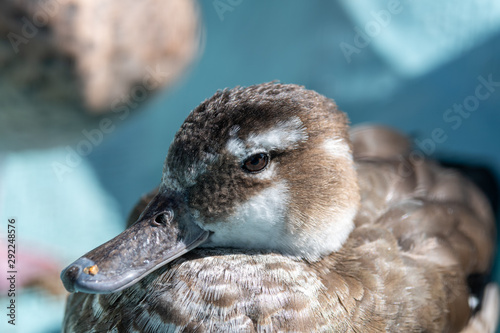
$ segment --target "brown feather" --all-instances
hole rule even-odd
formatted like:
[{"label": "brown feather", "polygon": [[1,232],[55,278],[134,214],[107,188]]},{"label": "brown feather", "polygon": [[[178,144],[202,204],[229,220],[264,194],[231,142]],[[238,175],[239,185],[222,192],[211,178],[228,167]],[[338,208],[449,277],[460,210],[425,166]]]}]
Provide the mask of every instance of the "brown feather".
[{"label": "brown feather", "polygon": [[[105,295],[74,294],[69,297],[64,324],[66,332],[108,331],[114,329],[123,331],[244,332],[288,331],[301,332],[457,332],[463,329],[470,330],[484,322],[485,316],[477,316],[468,324],[471,313],[467,277],[472,274],[489,272],[494,251],[494,227],[492,213],[485,198],[473,184],[457,173],[443,168],[428,160],[409,158],[408,142],[401,135],[384,128],[366,128],[353,134],[354,171],[347,162],[324,163],[334,169],[332,177],[346,176],[321,186],[337,186],[336,192],[330,192],[338,200],[357,200],[359,183],[360,206],[354,222],[356,226],[340,250],[313,261],[257,249],[198,248],[159,269],[131,287],[117,293]],[[319,156],[317,149],[326,120],[305,120],[309,115],[302,118],[308,128],[310,150],[298,150],[298,156]],[[315,215],[313,199],[308,201],[304,188],[298,185],[293,194],[300,198],[293,209]],[[304,183],[314,180],[300,167],[294,171],[292,162],[281,160],[282,168]],[[153,195],[143,197],[129,219],[129,224],[136,219]],[[340,113],[336,113],[335,127],[327,131],[343,131],[347,139],[345,119]],[[175,145],[170,151],[188,149],[203,155],[210,147]],[[226,91],[217,94],[218,107],[222,108],[231,95]],[[307,91],[305,99],[313,99],[315,105],[332,105]],[[319,163],[313,174],[320,178],[327,169]],[[200,196],[200,205],[210,207],[209,199]],[[198,112],[214,106],[206,102]],[[189,117],[183,128],[194,126]],[[224,199],[218,198],[217,204],[224,205]],[[394,142],[391,138],[401,138],[402,142]],[[173,163],[174,153],[166,162]],[[253,90],[259,92],[262,87],[256,86]],[[191,161],[185,160],[180,162],[190,165]],[[181,135],[175,139],[182,143]]]}]

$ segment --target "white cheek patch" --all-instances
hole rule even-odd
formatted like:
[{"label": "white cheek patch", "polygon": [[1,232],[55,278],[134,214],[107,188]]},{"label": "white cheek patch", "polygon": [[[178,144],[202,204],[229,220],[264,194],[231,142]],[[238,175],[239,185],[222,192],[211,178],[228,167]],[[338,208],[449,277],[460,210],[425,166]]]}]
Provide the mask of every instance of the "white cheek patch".
[{"label": "white cheek patch", "polygon": [[350,150],[349,146],[345,140],[341,138],[328,138],[330,139],[326,139],[323,143],[323,148],[326,152],[328,154],[335,157],[344,158],[352,161],[352,154]]},{"label": "white cheek patch", "polygon": [[266,189],[239,206],[234,214],[219,222],[203,225],[203,228],[214,232],[207,243],[200,245],[204,247],[226,247],[276,250],[293,257],[307,258],[312,261],[317,260],[323,256],[339,250],[354,227],[353,219],[357,211],[355,206],[340,211],[335,206],[325,210],[323,215],[313,218],[309,223],[317,226],[316,230],[297,229],[290,231],[290,223],[297,226],[301,225],[300,221],[291,221],[287,213],[290,202],[290,194],[286,181],[282,181]]},{"label": "white cheek patch", "polygon": [[230,216],[224,221],[214,223],[205,225],[205,228],[214,232],[206,246],[217,246],[247,248],[281,248],[285,229],[286,212],[288,207],[289,199],[289,194],[288,187],[284,181],[282,181],[264,190],[239,206],[234,214]]},{"label": "white cheek patch", "polygon": [[232,131],[233,136],[228,141],[225,148],[234,156],[241,160],[255,153],[264,151],[267,152],[274,150],[283,150],[289,148],[293,148],[301,142],[306,141],[308,137],[306,129],[299,117],[292,117],[290,120],[278,122],[273,128],[262,133],[253,133],[248,136],[247,140],[243,141],[236,136],[238,128]]}]

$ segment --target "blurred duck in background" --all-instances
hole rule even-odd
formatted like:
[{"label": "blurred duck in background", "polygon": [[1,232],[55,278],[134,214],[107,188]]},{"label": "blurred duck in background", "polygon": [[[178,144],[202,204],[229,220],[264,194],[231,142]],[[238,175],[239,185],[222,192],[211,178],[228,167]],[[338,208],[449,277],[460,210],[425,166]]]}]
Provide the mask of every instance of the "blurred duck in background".
[{"label": "blurred duck in background", "polygon": [[199,10],[193,1],[170,0],[166,1],[67,1],[17,0],[0,3],[0,32],[4,38],[0,44],[0,98],[2,102],[0,129],[0,141],[5,149],[30,148],[65,143],[67,139],[77,140],[83,125],[96,124],[102,119],[98,115],[114,113],[121,118],[129,115],[123,113],[122,106],[144,101],[154,93],[171,85],[183,74],[198,54],[201,29]]},{"label": "blurred duck in background", "polygon": [[[0,178],[0,205],[2,220],[16,218],[16,294],[18,319],[14,328],[2,320],[3,333],[13,328],[23,332],[57,331],[62,319],[62,311],[66,293],[58,281],[61,265],[75,249],[74,239],[66,238],[64,229],[76,231],[79,241],[92,243],[121,229],[123,220],[113,199],[102,189],[85,157],[108,134],[127,119],[158,91],[170,87],[184,75],[201,51],[201,23],[198,5],[190,0],[103,1],[17,0],[0,3]],[[2,226],[0,256],[2,273],[7,271],[7,245]],[[9,281],[2,278],[0,284],[0,300],[8,302]]]}]

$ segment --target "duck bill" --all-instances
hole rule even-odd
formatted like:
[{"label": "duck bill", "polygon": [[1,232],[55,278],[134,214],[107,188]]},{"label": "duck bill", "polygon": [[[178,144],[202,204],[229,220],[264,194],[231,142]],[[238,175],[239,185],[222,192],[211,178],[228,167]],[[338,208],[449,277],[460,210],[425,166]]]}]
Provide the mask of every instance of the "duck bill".
[{"label": "duck bill", "polygon": [[66,289],[70,292],[101,293],[110,293],[122,290],[134,284],[153,271],[193,249],[207,240],[209,232],[200,228],[186,211],[186,206],[181,196],[171,192],[164,192],[156,195],[135,223],[119,235],[102,245],[89,252],[74,262],[61,272],[61,278]]}]

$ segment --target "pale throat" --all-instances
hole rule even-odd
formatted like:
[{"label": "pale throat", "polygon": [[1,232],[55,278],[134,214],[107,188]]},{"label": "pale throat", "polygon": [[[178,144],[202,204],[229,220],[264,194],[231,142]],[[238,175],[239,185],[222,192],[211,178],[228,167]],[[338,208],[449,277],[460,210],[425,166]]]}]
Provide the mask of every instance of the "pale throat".
[{"label": "pale throat", "polygon": [[[286,181],[281,181],[262,191],[237,207],[235,212],[228,217],[215,223],[205,224],[204,228],[214,232],[208,242],[202,246],[209,247],[224,247],[256,249],[275,251],[299,259],[304,259],[315,261],[340,249],[354,227],[353,219],[356,213],[355,207],[339,210],[339,207],[328,207],[314,216],[292,216],[290,210],[290,198],[289,189]],[[304,225],[313,226],[315,228],[305,228]]]},{"label": "pale throat", "polygon": [[234,213],[227,217],[219,221],[204,225],[205,229],[209,230],[214,232],[205,246],[215,247],[216,246],[255,249],[279,249],[283,247],[283,239],[286,229],[287,212],[289,199],[288,187],[285,181],[281,181],[255,195],[245,202],[237,206]]}]

